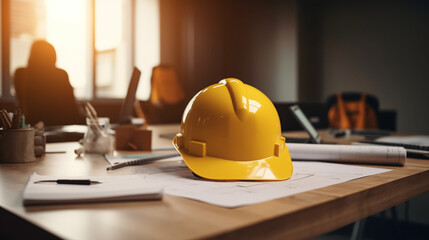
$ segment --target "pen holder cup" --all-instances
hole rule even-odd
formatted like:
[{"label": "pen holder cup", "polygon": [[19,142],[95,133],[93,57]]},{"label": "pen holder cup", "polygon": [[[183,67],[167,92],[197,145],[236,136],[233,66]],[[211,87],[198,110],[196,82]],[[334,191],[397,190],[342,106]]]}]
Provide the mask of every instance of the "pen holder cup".
[{"label": "pen holder cup", "polygon": [[89,153],[104,154],[111,153],[113,150],[113,139],[109,133],[110,123],[109,118],[99,118],[95,121],[88,118],[86,120],[88,128],[84,136],[83,145],[85,153]]},{"label": "pen holder cup", "polygon": [[33,128],[20,128],[16,129],[12,129],[0,130],[0,163],[18,163],[31,162],[36,160],[34,148],[34,140],[35,132]]}]

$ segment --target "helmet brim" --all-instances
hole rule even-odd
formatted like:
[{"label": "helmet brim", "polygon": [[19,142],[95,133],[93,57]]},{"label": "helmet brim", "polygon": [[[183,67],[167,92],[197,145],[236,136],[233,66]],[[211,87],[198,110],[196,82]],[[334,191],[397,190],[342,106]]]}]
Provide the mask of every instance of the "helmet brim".
[{"label": "helmet brim", "polygon": [[177,142],[177,137],[174,137],[173,144],[176,149],[181,155],[190,170],[203,178],[215,180],[264,180],[268,181],[277,180],[284,180],[291,177],[293,170],[292,162],[287,147],[286,147],[279,157],[273,156],[259,160],[241,161],[227,160],[210,156],[200,157],[188,154],[184,149],[179,148]]}]

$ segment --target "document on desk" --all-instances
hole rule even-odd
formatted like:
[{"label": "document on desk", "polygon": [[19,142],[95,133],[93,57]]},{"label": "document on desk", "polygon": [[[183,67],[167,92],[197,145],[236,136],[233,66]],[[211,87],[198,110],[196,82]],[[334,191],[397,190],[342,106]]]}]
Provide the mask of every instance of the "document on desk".
[{"label": "document on desk", "polygon": [[[133,169],[136,173],[145,179],[146,184],[150,185],[155,184],[162,184],[164,187],[164,193],[196,200],[223,207],[232,208],[258,203],[288,196],[360,178],[390,171],[390,169],[386,169],[355,166],[332,163],[316,162],[305,161],[301,162],[293,162],[294,171],[293,175],[289,180],[281,181],[242,181],[226,182],[212,181],[196,177],[192,173],[183,162],[179,161],[172,162],[150,167],[146,166],[138,166]],[[179,156],[176,160],[180,160]]]},{"label": "document on desk", "polygon": [[429,135],[417,135],[413,136],[395,136],[381,137],[376,139],[375,141],[380,142],[385,142],[403,144],[419,145],[424,146],[429,146]]},{"label": "document on desk", "polygon": [[395,165],[403,166],[405,164],[406,156],[406,151],[403,147],[383,146],[361,145],[344,145],[322,144],[301,144],[287,143],[288,149],[293,160],[313,160],[333,162],[359,163],[372,164]]},{"label": "document on desk", "polygon": [[[114,201],[121,201],[130,200],[134,201],[141,200],[158,200],[162,198],[163,194],[163,187],[158,184],[147,185],[142,178],[135,175],[115,176],[90,177],[91,181],[98,184],[79,185],[81,184],[61,184],[54,182],[47,182],[56,179],[60,179],[65,177],[51,176],[44,176],[34,173],[30,178],[23,194],[23,199],[24,205],[44,204],[65,203],[78,203]],[[75,179],[82,179],[82,177],[76,177]]]}]

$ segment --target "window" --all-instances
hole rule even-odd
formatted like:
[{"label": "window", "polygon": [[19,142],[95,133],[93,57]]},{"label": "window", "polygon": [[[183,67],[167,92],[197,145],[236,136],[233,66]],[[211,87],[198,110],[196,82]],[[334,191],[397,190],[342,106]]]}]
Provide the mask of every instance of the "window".
[{"label": "window", "polygon": [[95,34],[96,80],[96,95],[99,97],[121,97],[125,95],[128,85],[127,79],[129,79],[130,70],[132,65],[131,46],[131,18],[132,18],[130,1],[125,0],[95,0]]},{"label": "window", "polygon": [[135,65],[142,71],[141,75],[141,79],[137,93],[137,98],[142,99],[148,99],[150,94],[150,80],[153,67],[159,65],[160,61],[160,31],[159,0],[138,0],[136,3],[136,7],[135,42]]},{"label": "window", "polygon": [[[26,66],[29,55],[30,49],[34,40],[40,39],[44,39],[49,42],[55,47],[57,54],[57,67],[65,69],[67,71],[71,83],[75,89],[75,95],[78,97],[89,97],[91,83],[89,79],[89,70],[90,58],[88,58],[89,45],[90,47],[89,21],[88,11],[90,7],[86,0],[10,0],[10,76],[12,77],[17,68]],[[12,95],[14,95],[13,84],[11,84]]]},{"label": "window", "polygon": [[81,99],[96,98],[123,98],[126,93],[133,66],[138,66],[142,72],[137,97],[146,100],[149,96],[151,68],[159,64],[160,53],[159,20],[159,0],[16,0],[1,0],[2,14],[6,12],[9,20],[4,21],[2,33],[8,35],[9,57],[2,57],[2,61],[8,61],[8,72],[3,74],[2,81],[6,81],[6,89],[0,89],[4,96],[15,95],[12,81],[14,72],[17,68],[26,66],[31,46],[34,40],[45,39],[55,47],[57,54],[57,67],[62,68],[68,72],[70,81],[74,88],[76,97]]}]

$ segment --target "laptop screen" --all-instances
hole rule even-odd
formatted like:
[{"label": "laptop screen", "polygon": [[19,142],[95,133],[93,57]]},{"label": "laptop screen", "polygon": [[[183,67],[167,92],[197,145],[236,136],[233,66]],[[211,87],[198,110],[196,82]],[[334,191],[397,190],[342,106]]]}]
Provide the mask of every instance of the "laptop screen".
[{"label": "laptop screen", "polygon": [[313,141],[315,143],[321,143],[321,137],[308,119],[299,107],[298,105],[294,105],[290,107],[291,112],[300,124],[307,132],[310,136],[312,142]]},{"label": "laptop screen", "polygon": [[134,67],[133,71],[129,85],[126,97],[123,101],[120,112],[119,121],[120,124],[124,124],[129,123],[131,122],[131,118],[133,114],[134,105],[136,98],[136,93],[141,73],[140,70],[136,67]]}]

